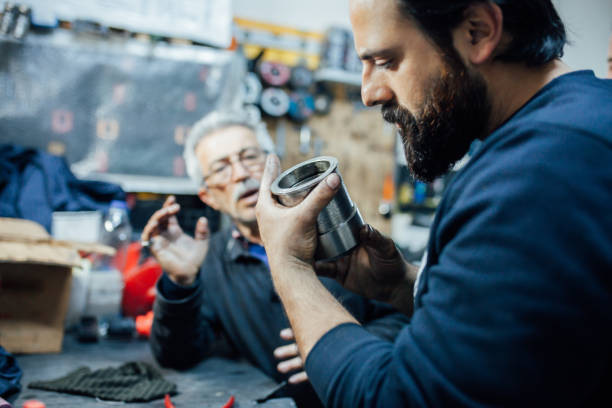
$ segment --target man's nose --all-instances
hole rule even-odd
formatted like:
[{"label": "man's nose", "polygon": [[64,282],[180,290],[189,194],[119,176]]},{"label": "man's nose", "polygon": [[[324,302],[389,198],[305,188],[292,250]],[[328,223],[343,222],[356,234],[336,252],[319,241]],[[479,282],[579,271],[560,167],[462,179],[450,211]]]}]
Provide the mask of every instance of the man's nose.
[{"label": "man's nose", "polygon": [[385,103],[393,99],[393,93],[392,91],[384,79],[379,75],[369,73],[364,70],[362,77],[362,83],[361,94],[364,105],[368,106],[372,106]]},{"label": "man's nose", "polygon": [[236,160],[236,161],[232,163],[232,179],[234,182],[239,181],[241,181],[250,177],[250,173],[248,169],[246,167],[240,160]]}]

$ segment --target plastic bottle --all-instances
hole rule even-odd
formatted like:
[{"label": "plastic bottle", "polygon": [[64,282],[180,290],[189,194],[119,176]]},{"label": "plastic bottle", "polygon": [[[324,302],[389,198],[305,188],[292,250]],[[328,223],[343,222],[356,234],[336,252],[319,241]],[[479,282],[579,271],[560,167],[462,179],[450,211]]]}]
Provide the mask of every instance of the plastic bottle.
[{"label": "plastic bottle", "polygon": [[102,239],[103,243],[116,249],[117,252],[113,261],[113,266],[120,271],[124,271],[127,258],[127,250],[131,240],[133,231],[129,221],[127,206],[125,202],[115,200],[111,202],[110,207],[103,220]]},{"label": "plastic bottle", "polygon": [[109,208],[102,221],[101,242],[116,249],[116,253],[113,257],[103,256],[97,259],[93,263],[88,282],[88,291],[86,305],[83,315],[87,317],[94,317],[101,322],[119,315],[124,284],[122,274],[126,262],[127,250],[132,238],[132,228],[129,221],[126,202],[121,201],[112,201]]}]

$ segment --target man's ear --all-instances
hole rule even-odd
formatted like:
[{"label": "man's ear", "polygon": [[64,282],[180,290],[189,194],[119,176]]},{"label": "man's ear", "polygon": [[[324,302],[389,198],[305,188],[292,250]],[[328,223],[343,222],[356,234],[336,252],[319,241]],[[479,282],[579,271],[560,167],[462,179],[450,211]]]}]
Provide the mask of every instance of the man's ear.
[{"label": "man's ear", "polygon": [[216,201],[205,186],[201,186],[199,189],[197,194],[201,201],[210,207],[216,210],[219,210],[219,207]]},{"label": "man's ear", "polygon": [[492,61],[495,56],[500,52],[504,36],[503,25],[503,14],[500,7],[497,4],[490,2],[478,2],[471,4],[465,12],[465,16],[463,21],[453,32],[453,42],[455,47],[461,56],[472,64],[477,65]]}]

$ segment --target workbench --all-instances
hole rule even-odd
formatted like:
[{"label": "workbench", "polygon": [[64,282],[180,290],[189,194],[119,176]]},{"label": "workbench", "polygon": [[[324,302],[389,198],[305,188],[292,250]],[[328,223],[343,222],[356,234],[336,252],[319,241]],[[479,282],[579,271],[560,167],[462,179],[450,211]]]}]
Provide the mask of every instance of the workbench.
[{"label": "workbench", "polygon": [[31,389],[26,386],[32,381],[49,380],[61,377],[79,367],[86,366],[93,370],[109,367],[115,367],[130,361],[140,361],[148,363],[159,369],[165,379],[177,384],[179,393],[171,398],[176,408],[186,407],[193,408],[221,408],[228,400],[231,395],[235,396],[234,408],[256,407],[267,408],[296,408],[292,399],[284,398],[271,400],[258,404],[255,400],[266,396],[277,387],[276,383],[257,369],[246,362],[214,357],[205,360],[193,368],[185,371],[160,368],[152,355],[148,342],[140,339],[120,340],[111,340],[105,339],[95,343],[79,343],[72,335],[65,335],[62,352],[58,354],[30,355],[17,355],[17,361],[23,371],[22,390],[18,397],[13,403],[14,408],[21,408],[24,401],[31,399],[41,400],[48,407],[82,408],[114,406],[164,408],[164,400],[160,399],[145,403],[129,403],[95,400],[97,398]]}]

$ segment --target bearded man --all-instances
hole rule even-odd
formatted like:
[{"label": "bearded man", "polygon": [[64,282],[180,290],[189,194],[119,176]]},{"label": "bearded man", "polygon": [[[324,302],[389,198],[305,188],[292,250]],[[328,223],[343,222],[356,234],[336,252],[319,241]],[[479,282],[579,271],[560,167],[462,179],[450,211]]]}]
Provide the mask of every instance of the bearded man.
[{"label": "bearded man", "polygon": [[[309,379],[327,407],[520,406],[605,406],[611,404],[612,324],[612,81],[597,79],[590,70],[573,72],[560,61],[566,40],[565,28],[550,0],[350,0],[350,11],[356,49],[363,62],[362,99],[367,106],[381,105],[383,118],[398,125],[409,166],[415,178],[429,181],[447,172],[477,138],[483,142],[446,190],[432,226],[426,255],[418,272],[405,262],[393,245],[372,244],[376,231],[363,229],[361,246],[348,257],[327,265],[316,265],[312,259],[316,242],[316,217],[338,190],[339,178],[330,174],[297,207],[285,208],[270,195],[269,186],[279,171],[278,159],[270,157],[264,172],[256,212],[275,287],[289,317]],[[369,297],[388,302],[412,317],[392,344],[370,336],[318,281],[316,272],[336,277],[345,287]]]}]

